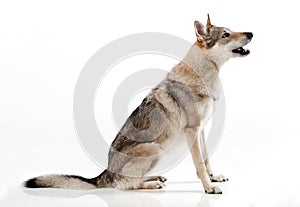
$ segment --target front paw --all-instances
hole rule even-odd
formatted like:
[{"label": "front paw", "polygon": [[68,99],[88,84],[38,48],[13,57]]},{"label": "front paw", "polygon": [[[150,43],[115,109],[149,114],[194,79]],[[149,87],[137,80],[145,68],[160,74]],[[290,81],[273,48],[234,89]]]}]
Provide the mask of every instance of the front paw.
[{"label": "front paw", "polygon": [[208,176],[210,177],[210,181],[213,182],[225,182],[229,180],[228,178],[222,175],[216,175],[218,176],[211,174]]},{"label": "front paw", "polygon": [[222,194],[222,192],[220,188],[216,186],[210,186],[206,188],[205,189],[205,193],[210,194]]}]

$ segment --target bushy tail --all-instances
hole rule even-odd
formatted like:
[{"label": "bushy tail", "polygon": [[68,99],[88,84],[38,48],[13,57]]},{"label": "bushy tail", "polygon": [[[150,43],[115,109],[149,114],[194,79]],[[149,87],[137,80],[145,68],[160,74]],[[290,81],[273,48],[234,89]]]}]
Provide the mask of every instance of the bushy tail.
[{"label": "bushy tail", "polygon": [[112,183],[112,180],[110,175],[107,170],[104,170],[99,176],[90,179],[79,176],[73,175],[48,175],[36,177],[28,180],[24,183],[24,187],[31,188],[54,188],[75,189],[81,190],[86,189],[93,189],[97,188],[110,187]]}]

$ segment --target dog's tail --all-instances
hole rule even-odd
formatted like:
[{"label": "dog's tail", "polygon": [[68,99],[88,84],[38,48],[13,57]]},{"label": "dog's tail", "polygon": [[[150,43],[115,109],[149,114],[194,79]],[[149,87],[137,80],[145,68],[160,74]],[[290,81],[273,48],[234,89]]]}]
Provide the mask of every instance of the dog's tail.
[{"label": "dog's tail", "polygon": [[54,188],[75,189],[81,190],[86,189],[91,189],[109,187],[112,185],[112,178],[110,174],[107,170],[104,170],[99,176],[90,179],[79,176],[73,175],[48,175],[36,177],[28,180],[24,183],[24,187],[31,188]]}]

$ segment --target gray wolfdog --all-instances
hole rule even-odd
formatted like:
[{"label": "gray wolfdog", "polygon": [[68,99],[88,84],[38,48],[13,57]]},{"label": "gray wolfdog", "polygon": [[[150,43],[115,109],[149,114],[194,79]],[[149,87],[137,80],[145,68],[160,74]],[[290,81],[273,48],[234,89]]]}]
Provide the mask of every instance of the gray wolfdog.
[{"label": "gray wolfdog", "polygon": [[222,194],[220,188],[211,184],[211,182],[223,182],[229,180],[221,175],[217,176],[212,173],[205,146],[200,147],[200,142],[205,145],[203,127],[208,119],[212,116],[214,109],[214,101],[218,99],[219,89],[218,75],[221,66],[230,58],[247,56],[250,52],[242,47],[251,41],[253,34],[249,32],[234,32],[227,28],[212,25],[208,15],[206,27],[198,21],[194,22],[195,33],[197,38],[196,42],[192,45],[185,58],[175,66],[161,82],[151,90],[142,102],[129,117],[112,143],[109,152],[108,167],[99,176],[89,179],[72,175],[48,175],[36,177],[25,182],[24,186],[30,188],[56,188],[79,189],[90,189],[110,187],[124,190],[137,189],[161,189],[166,178],[159,176],[147,176],[147,174],[158,162],[161,154],[174,144],[179,134],[184,132],[191,153],[198,177],[201,181],[206,193],[213,194]]}]

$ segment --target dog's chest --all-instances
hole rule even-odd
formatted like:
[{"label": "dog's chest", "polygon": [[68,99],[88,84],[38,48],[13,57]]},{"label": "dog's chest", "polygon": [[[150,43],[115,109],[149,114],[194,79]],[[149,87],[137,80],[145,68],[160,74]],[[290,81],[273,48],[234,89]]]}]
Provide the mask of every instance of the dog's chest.
[{"label": "dog's chest", "polygon": [[207,122],[213,115],[213,114],[215,107],[214,101],[213,98],[208,98],[202,102],[201,101],[198,105],[198,111],[200,118],[200,127],[203,127]]}]

